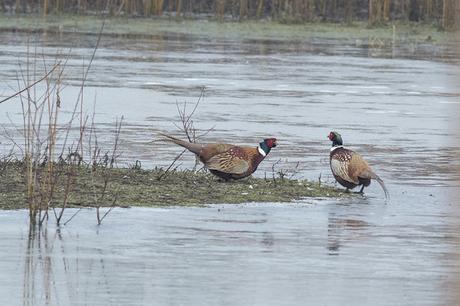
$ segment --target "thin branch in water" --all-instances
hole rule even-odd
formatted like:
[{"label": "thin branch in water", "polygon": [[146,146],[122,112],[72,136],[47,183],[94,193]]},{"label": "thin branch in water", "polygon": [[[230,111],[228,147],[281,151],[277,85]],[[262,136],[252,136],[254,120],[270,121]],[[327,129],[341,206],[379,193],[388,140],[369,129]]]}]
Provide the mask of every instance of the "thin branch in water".
[{"label": "thin branch in water", "polygon": [[64,225],[64,226],[68,224],[82,209],[83,208],[79,208],[68,220],[63,223]]},{"label": "thin branch in water", "polygon": [[[101,225],[103,220],[104,220],[107,215],[115,208],[117,200],[118,200],[118,193],[116,194],[111,206],[104,214],[101,218],[98,217],[98,225]],[[98,209],[98,215],[99,217],[99,207]]]}]

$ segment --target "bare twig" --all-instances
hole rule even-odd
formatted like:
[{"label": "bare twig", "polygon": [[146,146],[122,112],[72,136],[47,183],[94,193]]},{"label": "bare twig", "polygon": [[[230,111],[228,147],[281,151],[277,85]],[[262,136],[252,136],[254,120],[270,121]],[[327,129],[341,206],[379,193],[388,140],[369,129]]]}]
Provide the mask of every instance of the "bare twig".
[{"label": "bare twig", "polygon": [[[105,26],[105,19],[104,19],[99,32],[98,34],[98,38],[96,44],[94,48],[88,64],[85,69],[83,73],[83,77],[79,92],[76,101],[72,115],[70,120],[69,121],[67,130],[66,135],[64,141],[63,150],[64,150],[66,146],[70,132],[72,124],[76,117],[78,107],[79,105],[82,112],[81,103],[83,103],[82,99],[84,88],[89,72],[93,62],[101,40],[103,31]],[[64,155],[62,150],[61,155]]]},{"label": "bare twig", "polygon": [[275,172],[276,174],[275,170],[275,166],[281,162],[281,159],[278,160],[272,164],[272,179],[275,185],[276,185],[277,181],[276,180]]},{"label": "bare twig", "polygon": [[174,165],[182,156],[187,150],[185,148],[181,153],[177,155],[165,171],[165,172],[160,175],[157,179],[159,181],[167,176],[170,170]]},{"label": "bare twig", "polygon": [[[115,130],[115,135],[114,144],[112,150],[111,156],[106,155],[107,157],[106,162],[102,164],[101,168],[103,179],[103,185],[102,190],[99,197],[97,196],[95,184],[95,173],[99,167],[94,167],[94,160],[92,166],[90,167],[91,171],[91,175],[93,194],[94,199],[96,208],[96,216],[98,225],[102,224],[102,221],[112,210],[116,203],[118,199],[118,195],[119,191],[117,189],[115,195],[112,201],[112,205],[110,209],[101,217],[100,212],[101,204],[104,198],[107,193],[107,189],[111,178],[111,172],[116,162],[118,156],[117,152],[121,131],[122,122],[124,118],[123,119],[123,115],[120,120],[116,119]],[[94,130],[92,133],[96,134]],[[93,124],[94,127],[94,121]]]},{"label": "bare twig", "polygon": [[300,169],[300,162],[298,161],[295,166],[292,170],[291,172],[292,172],[290,176],[289,175],[289,179],[293,179],[295,175],[297,175],[299,173]]},{"label": "bare twig", "polygon": [[[193,117],[196,112],[199,105],[204,97],[205,91],[205,87],[202,87],[201,90],[200,95],[191,112],[187,114],[187,103],[188,102],[184,101],[182,109],[177,101],[176,105],[180,121],[180,125],[175,123],[174,125],[183,133],[184,133],[187,138],[189,142],[195,143],[201,137],[208,134],[210,131],[214,130],[214,127],[210,128],[200,135],[198,135],[197,130],[194,125]],[[166,171],[165,176],[169,170],[175,163],[183,154],[183,152],[177,156],[170,165]],[[199,159],[197,156],[195,159],[195,164],[193,169],[195,172],[199,164]]]},{"label": "bare twig", "polygon": [[61,62],[60,60],[58,63],[54,65],[52,69],[41,78],[38,80],[29,85],[10,96],[1,100],[0,99],[0,104],[5,102],[29,90],[39,83],[46,79],[53,73],[55,69],[60,66]]},{"label": "bare twig", "polygon": [[189,142],[196,142],[196,130],[194,127],[192,118],[204,96],[205,88],[206,87],[202,87],[199,97],[192,110],[188,115],[187,110],[187,104],[186,100],[183,104],[183,108],[181,109],[179,104],[177,101],[176,104],[181,124],[181,126],[175,124],[177,128],[183,132],[186,136]]}]

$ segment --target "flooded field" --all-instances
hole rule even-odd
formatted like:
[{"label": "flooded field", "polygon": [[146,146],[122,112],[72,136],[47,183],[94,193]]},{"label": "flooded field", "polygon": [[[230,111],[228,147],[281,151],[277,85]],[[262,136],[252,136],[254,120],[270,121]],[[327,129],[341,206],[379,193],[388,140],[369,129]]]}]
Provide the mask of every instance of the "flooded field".
[{"label": "flooded field", "polygon": [[[202,130],[213,129],[203,140],[247,144],[255,144],[267,136],[278,137],[279,145],[261,165],[256,175],[262,176],[273,171],[272,167],[296,172],[294,177],[333,183],[328,164],[330,142],[326,137],[331,130],[340,131],[346,145],[363,154],[386,183],[392,200],[385,204],[380,186],[372,183],[364,196],[338,200],[307,199],[290,204],[265,203],[241,205],[212,205],[206,208],[117,209],[97,228],[94,210],[84,210],[67,226],[57,229],[51,224],[41,233],[29,233],[26,211],[0,211],[0,305],[163,305],[297,305],[301,304],[354,305],[454,305],[453,279],[460,276],[457,203],[450,196],[458,187],[459,136],[453,127],[459,117],[459,92],[452,80],[459,60],[446,46],[423,42],[415,45],[373,48],[369,43],[348,39],[315,39],[292,41],[214,39],[204,36],[165,35],[144,37],[103,37],[85,87],[85,108],[92,111],[94,99],[101,146],[110,147],[116,117],[125,116],[121,139],[121,166],[140,161],[144,167],[167,166],[181,150],[166,143],[154,142],[158,130],[175,133],[177,118],[176,101],[195,104],[204,85],[205,96],[195,115],[195,126]],[[38,34],[31,39],[40,41],[39,52],[51,60],[57,52],[70,52],[62,108],[70,112],[77,95],[84,63],[88,62],[97,37],[93,35],[69,34]],[[17,87],[18,63],[26,63],[28,35],[19,33],[0,33],[1,95],[6,96]],[[19,104],[13,100],[1,105],[0,123],[8,134],[1,142],[2,152],[8,152],[14,141],[20,141],[16,131],[23,121]],[[181,161],[181,168],[192,167],[195,161],[189,153]]]}]

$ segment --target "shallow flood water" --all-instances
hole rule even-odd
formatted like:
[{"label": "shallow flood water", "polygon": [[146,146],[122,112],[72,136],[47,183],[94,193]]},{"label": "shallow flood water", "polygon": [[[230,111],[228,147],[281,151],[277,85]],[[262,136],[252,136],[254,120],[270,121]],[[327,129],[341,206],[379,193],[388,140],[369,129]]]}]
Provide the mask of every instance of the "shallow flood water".
[{"label": "shallow flood water", "polygon": [[0,302],[5,305],[178,305],[296,305],[300,304],[323,305],[421,305],[454,305],[453,277],[460,272],[458,259],[460,254],[454,240],[458,232],[452,225],[460,216],[436,208],[440,203],[426,205],[410,211],[406,207],[385,205],[376,199],[359,199],[351,201],[303,201],[297,204],[219,205],[206,208],[134,209],[115,209],[102,227],[95,226],[95,211],[89,210],[83,211],[68,225],[58,230],[51,224],[44,232],[29,236],[26,211],[0,212],[1,243],[0,280],[1,295]]},{"label": "shallow flood water", "polygon": [[[88,78],[85,99],[90,110],[96,94],[96,117],[101,145],[110,147],[115,116],[124,116],[125,122],[121,138],[121,166],[140,160],[144,167],[167,166],[181,150],[169,144],[152,142],[158,129],[174,134],[177,118],[176,101],[196,103],[202,86],[206,87],[205,96],[196,113],[195,124],[201,130],[214,129],[202,139],[209,141],[224,140],[231,143],[255,144],[268,135],[277,137],[280,144],[261,165],[256,175],[271,174],[273,164],[279,160],[276,170],[296,171],[296,178],[319,179],[332,184],[328,163],[330,142],[325,138],[331,129],[342,133],[345,144],[362,153],[385,181],[392,199],[386,204],[378,184],[372,184],[363,197],[341,200],[302,200],[292,204],[212,205],[206,208],[117,209],[97,228],[94,210],[84,210],[68,225],[57,230],[51,223],[43,233],[29,234],[26,211],[0,211],[0,305],[148,305],[153,304],[190,305],[319,305],[453,305],[452,279],[460,274],[457,203],[449,196],[457,187],[459,137],[452,127],[459,118],[459,93],[452,80],[457,60],[443,47],[421,45],[414,48],[377,49],[345,40],[314,39],[296,42],[216,39],[167,35],[162,37],[104,37]],[[83,58],[87,61],[97,38],[90,35],[48,35],[38,36],[48,57],[75,44],[68,65],[68,76],[63,101],[76,100]],[[0,92],[6,96],[16,84],[18,61],[24,63],[27,38],[25,34],[1,33],[0,62],[2,66]],[[1,123],[12,135],[22,119],[17,103],[2,103]],[[181,167],[191,167],[194,161],[189,153],[181,162]],[[1,144],[5,153],[11,144],[6,138]],[[72,102],[62,106],[67,110],[73,106]]]}]

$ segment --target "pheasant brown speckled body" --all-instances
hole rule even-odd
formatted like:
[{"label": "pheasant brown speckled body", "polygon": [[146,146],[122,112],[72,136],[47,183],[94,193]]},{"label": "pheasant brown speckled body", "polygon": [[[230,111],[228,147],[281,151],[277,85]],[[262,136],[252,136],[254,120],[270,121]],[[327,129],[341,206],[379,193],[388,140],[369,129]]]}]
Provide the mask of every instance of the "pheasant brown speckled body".
[{"label": "pheasant brown speckled body", "polygon": [[361,155],[351,150],[344,148],[340,134],[336,132],[331,132],[328,137],[333,143],[330,154],[330,164],[331,170],[337,182],[348,189],[352,189],[357,186],[362,185],[360,192],[362,192],[364,188],[370,185],[372,179],[375,179],[382,187],[385,193],[385,197],[388,198],[389,194],[383,182],[379,176],[375,174],[367,162],[363,158]]},{"label": "pheasant brown speckled body", "polygon": [[266,156],[270,152],[271,148],[276,147],[276,139],[272,138],[266,139],[260,143],[258,147],[250,147],[240,146],[222,143],[200,144],[188,142],[165,134],[161,134],[169,140],[187,149],[197,155],[203,164],[215,175],[225,180],[234,179],[240,179],[251,175],[257,168],[260,163]]}]

